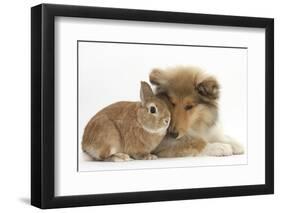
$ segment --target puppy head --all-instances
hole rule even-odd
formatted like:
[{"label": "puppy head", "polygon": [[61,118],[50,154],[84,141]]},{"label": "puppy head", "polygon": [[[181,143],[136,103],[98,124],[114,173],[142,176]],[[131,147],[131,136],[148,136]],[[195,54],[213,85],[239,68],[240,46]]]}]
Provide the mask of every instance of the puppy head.
[{"label": "puppy head", "polygon": [[149,78],[151,83],[156,86],[156,94],[164,100],[169,107],[171,114],[171,123],[169,129],[170,135],[175,138],[180,138],[185,135],[186,135],[190,128],[195,131],[211,125],[216,121],[217,115],[217,101],[219,97],[219,84],[215,78],[204,73],[200,69],[193,67],[177,67],[164,70],[158,69],[153,69],[150,74]]}]

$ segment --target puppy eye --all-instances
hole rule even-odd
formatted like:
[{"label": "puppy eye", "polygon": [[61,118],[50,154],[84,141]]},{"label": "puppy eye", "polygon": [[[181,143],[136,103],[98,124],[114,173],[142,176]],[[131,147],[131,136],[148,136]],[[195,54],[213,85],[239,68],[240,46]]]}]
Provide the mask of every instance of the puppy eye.
[{"label": "puppy eye", "polygon": [[185,111],[186,109],[187,111],[192,109],[193,107],[193,105],[186,105],[185,107]]},{"label": "puppy eye", "polygon": [[174,108],[176,105],[176,104],[170,100],[169,102]]},{"label": "puppy eye", "polygon": [[153,106],[152,105],[149,109],[150,113],[152,114],[156,113],[156,108]]}]

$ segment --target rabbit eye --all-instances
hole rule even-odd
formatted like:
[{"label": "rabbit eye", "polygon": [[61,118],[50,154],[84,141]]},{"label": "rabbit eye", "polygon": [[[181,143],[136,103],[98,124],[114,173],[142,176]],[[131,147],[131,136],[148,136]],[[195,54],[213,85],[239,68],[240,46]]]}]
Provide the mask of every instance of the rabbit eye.
[{"label": "rabbit eye", "polygon": [[149,108],[150,113],[154,114],[155,112],[156,114],[156,107],[152,106]]}]

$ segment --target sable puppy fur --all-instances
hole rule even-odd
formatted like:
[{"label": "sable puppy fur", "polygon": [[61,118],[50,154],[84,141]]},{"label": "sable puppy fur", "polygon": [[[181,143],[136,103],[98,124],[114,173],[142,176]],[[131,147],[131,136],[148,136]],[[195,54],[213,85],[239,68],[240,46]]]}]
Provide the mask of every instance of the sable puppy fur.
[{"label": "sable puppy fur", "polygon": [[171,121],[167,136],[154,152],[159,156],[166,157],[187,156],[204,154],[218,156],[237,154],[242,154],[244,151],[242,146],[233,139],[224,135],[218,120],[219,109],[218,104],[220,89],[219,83],[215,77],[207,74],[197,67],[188,67],[181,66],[164,69],[155,69],[150,72],[150,82],[156,86],[156,93],[158,97],[165,101],[168,106],[171,113]]}]

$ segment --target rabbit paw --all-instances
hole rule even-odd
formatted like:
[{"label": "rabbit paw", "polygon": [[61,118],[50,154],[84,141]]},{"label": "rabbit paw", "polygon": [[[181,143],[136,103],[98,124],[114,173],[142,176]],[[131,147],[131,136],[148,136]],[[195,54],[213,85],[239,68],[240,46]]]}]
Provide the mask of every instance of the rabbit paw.
[{"label": "rabbit paw", "polygon": [[143,156],[143,160],[156,160],[158,157],[156,155],[152,154],[148,154]]},{"label": "rabbit paw", "polygon": [[122,153],[116,153],[114,154],[107,159],[107,161],[118,162],[129,161],[133,160],[128,154]]},{"label": "rabbit paw", "polygon": [[133,155],[133,158],[137,160],[156,160],[158,157],[156,155],[152,154],[148,153],[150,154],[137,154]]}]

